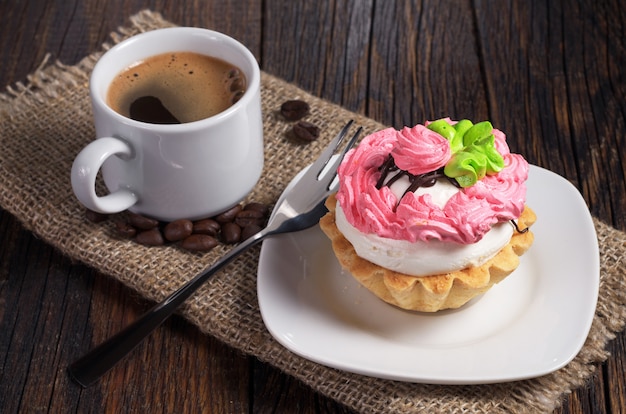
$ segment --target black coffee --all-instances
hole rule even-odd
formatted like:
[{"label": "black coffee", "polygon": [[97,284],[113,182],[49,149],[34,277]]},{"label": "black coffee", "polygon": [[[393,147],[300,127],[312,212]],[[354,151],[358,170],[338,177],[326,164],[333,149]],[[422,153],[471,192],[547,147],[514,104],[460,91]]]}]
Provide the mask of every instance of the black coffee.
[{"label": "black coffee", "polygon": [[148,123],[161,124],[183,123],[196,121],[218,114],[231,106],[241,98],[246,89],[246,79],[240,69],[229,63],[216,58],[192,52],[177,52],[153,56],[129,67],[118,74],[109,87],[107,98],[108,105],[117,112],[129,118]]},{"label": "black coffee", "polygon": [[158,98],[153,96],[144,96],[136,99],[130,104],[129,113],[129,117],[135,120],[149,123],[160,124],[178,124],[182,122],[172,115]]}]

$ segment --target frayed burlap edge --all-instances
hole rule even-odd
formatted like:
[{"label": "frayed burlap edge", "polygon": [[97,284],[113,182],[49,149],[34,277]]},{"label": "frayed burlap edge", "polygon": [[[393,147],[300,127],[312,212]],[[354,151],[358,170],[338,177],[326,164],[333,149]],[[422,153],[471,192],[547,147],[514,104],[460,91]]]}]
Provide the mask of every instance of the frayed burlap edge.
[{"label": "frayed burlap edge", "polygon": [[[294,355],[274,341],[264,327],[258,309],[255,278],[258,249],[249,252],[219,275],[185,305],[181,313],[203,331],[294,376],[318,391],[356,410],[364,412],[474,412],[478,413],[511,412],[548,412],[553,410],[572,389],[582,386],[608,356],[604,346],[624,327],[626,319],[626,267],[623,259],[626,248],[626,235],[594,218],[600,246],[601,262],[600,294],[595,317],[585,345],[573,361],[562,369],[540,378],[510,383],[470,386],[448,386],[405,383],[371,378],[330,369]],[[0,154],[0,205],[20,220],[24,226],[71,258],[81,261],[133,288],[148,299],[159,300],[224,252],[224,247],[206,255],[193,255],[179,251],[147,249],[115,238],[109,227],[85,222],[66,182],[60,181],[57,188],[49,188],[49,176],[29,177],[18,173],[20,148],[13,137],[20,139],[20,125],[26,124],[25,114],[47,108],[54,113],[59,106],[70,105],[78,114],[73,120],[81,140],[69,143],[66,152],[54,147],[43,148],[56,155],[60,170],[68,170],[75,153],[93,134],[90,125],[87,92],[88,77],[93,65],[105,50],[130,35],[172,25],[158,14],[146,10],[131,17],[129,26],[119,28],[102,50],[71,66],[46,60],[25,82],[10,86],[0,97],[0,121],[5,127],[0,136],[0,143],[11,150]],[[266,165],[260,189],[250,195],[252,199],[273,203],[289,178],[316,156],[329,137],[307,147],[288,141],[288,126],[276,116],[275,109],[286,97],[307,99],[313,108],[310,119],[327,131],[335,131],[348,119],[354,119],[369,132],[383,127],[378,123],[317,98],[281,80],[264,73],[262,83],[265,135],[272,138],[267,142]],[[35,134],[59,136],[64,124],[30,126]],[[143,262],[141,256],[152,258]]]}]

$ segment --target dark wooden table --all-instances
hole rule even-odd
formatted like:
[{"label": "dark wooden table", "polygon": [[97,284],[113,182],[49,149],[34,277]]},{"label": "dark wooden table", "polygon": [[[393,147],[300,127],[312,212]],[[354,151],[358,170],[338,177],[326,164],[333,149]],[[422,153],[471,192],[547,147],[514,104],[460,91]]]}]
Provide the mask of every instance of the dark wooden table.
[{"label": "dark wooden table", "polygon": [[[128,23],[127,17],[146,7],[159,12],[175,24],[206,27],[230,34],[245,43],[258,59],[263,70],[292,82],[317,95],[397,128],[444,116],[490,121],[508,134],[512,150],[523,153],[529,161],[567,177],[581,191],[593,215],[622,230],[626,230],[626,2],[620,0],[418,1],[347,0],[302,2],[238,0],[221,1],[99,0],[1,0],[0,5],[0,85],[22,81],[41,64],[47,54],[70,65],[99,48],[113,30]],[[350,412],[273,368],[205,336],[178,316],[171,319],[135,352],[93,387],[83,390],[71,383],[64,370],[68,363],[88,349],[76,346],[88,334],[96,344],[118,331],[151,305],[113,280],[67,258],[26,231],[11,215],[0,210],[0,413],[27,412],[297,412],[301,413]],[[584,387],[571,394],[557,412],[626,412],[626,334],[622,333],[608,345],[612,355]],[[179,361],[195,361],[194,369],[186,369]]]}]

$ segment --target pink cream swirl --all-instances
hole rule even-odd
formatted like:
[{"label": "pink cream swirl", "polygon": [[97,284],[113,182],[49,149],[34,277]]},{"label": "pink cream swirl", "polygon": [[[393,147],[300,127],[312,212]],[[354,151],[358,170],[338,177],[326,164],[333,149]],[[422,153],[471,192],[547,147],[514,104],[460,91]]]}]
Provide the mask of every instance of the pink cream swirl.
[{"label": "pink cream swirl", "polygon": [[447,155],[439,139],[430,135],[434,132],[419,126],[400,131],[390,128],[379,131],[363,139],[359,146],[348,152],[338,170],[340,185],[337,198],[349,223],[364,234],[374,233],[381,237],[414,242],[418,241],[438,240],[463,244],[469,244],[479,241],[496,223],[517,219],[523,210],[526,196],[525,182],[528,176],[528,164],[521,155],[510,153],[504,133],[494,128],[495,147],[503,157],[505,166],[498,174],[487,176],[472,186],[461,189],[442,207],[436,205],[429,194],[416,195],[412,192],[406,193],[399,202],[387,185],[377,189],[376,184],[381,174],[379,168],[391,152],[399,167],[415,174],[432,171],[444,165],[450,157],[448,140],[435,133],[448,146]]},{"label": "pink cream swirl", "polygon": [[391,152],[396,165],[401,169],[407,171],[412,174],[417,175],[434,171],[443,166],[448,162],[451,156],[451,150],[448,141],[442,136],[436,132],[430,130],[422,125],[417,125],[412,128],[405,127],[401,131],[397,131],[397,143]]}]

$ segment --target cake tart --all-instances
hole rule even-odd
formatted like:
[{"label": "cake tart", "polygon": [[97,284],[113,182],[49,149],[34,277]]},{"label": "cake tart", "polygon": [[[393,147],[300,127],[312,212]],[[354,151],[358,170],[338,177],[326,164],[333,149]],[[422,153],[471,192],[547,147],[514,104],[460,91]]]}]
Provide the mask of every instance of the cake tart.
[{"label": "cake tart", "polygon": [[488,122],[474,123],[467,120],[455,122],[447,118],[398,131],[390,128],[371,134],[346,155],[338,170],[339,191],[327,199],[328,214],[320,220],[320,227],[332,241],[333,249],[340,263],[364,286],[387,303],[409,310],[431,312],[460,307],[485,292],[513,272],[519,265],[519,257],[529,249],[533,241],[533,234],[529,229],[536,219],[534,212],[525,203],[528,163],[518,154],[510,153],[504,134]]}]

